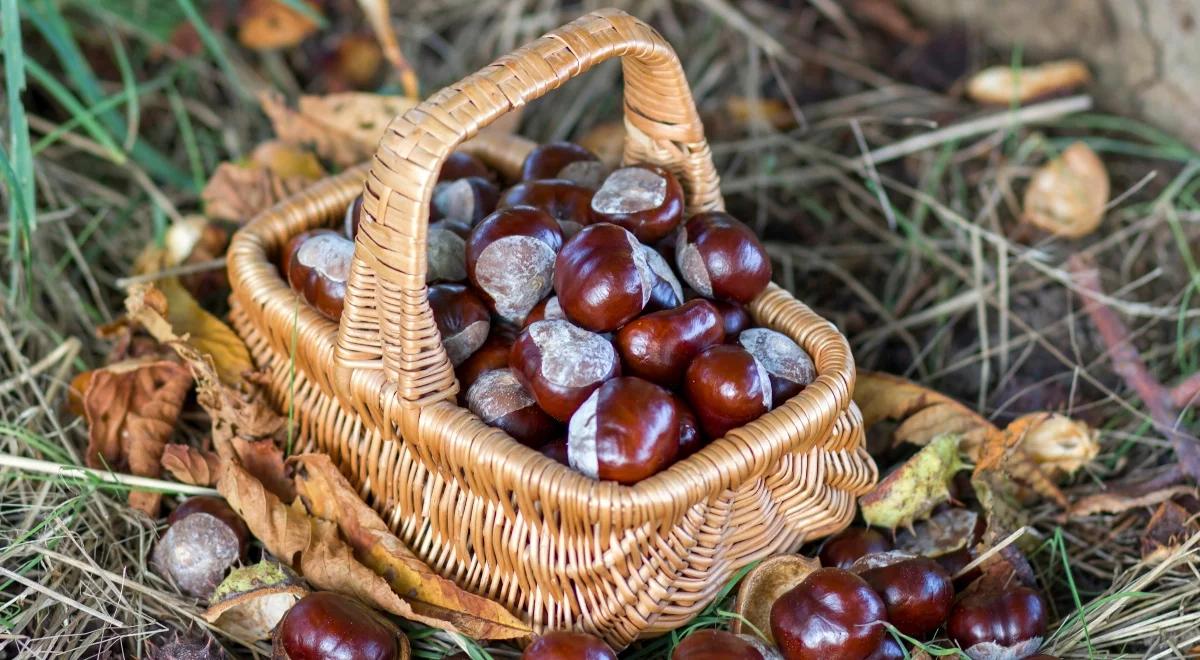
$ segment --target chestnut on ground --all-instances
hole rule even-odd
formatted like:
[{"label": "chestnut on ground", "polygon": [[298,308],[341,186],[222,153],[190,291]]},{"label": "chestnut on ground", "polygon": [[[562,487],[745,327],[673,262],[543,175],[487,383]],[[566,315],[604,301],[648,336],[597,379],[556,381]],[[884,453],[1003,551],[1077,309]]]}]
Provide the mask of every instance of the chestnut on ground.
[{"label": "chestnut on ground", "polygon": [[880,645],[886,632],[881,622],[887,620],[884,605],[878,594],[861,578],[845,570],[833,568],[822,568],[813,572],[798,585],[781,596],[771,608],[770,621],[773,636],[785,660],[824,660],[832,657],[841,660],[862,660],[870,656]]},{"label": "chestnut on ground", "polygon": [[374,610],[357,600],[334,592],[313,592],[294,604],[277,626],[273,638],[273,660],[395,660],[408,650],[408,640],[396,626]]},{"label": "chestnut on ground", "polygon": [[901,553],[884,553],[893,556],[881,564],[858,573],[881,597],[886,607],[888,621],[901,632],[911,637],[922,639],[937,630],[947,620],[954,597],[954,590],[951,577],[936,561],[925,557],[899,556]]},{"label": "chestnut on ground", "polygon": [[907,654],[903,646],[889,633],[884,635],[884,638],[880,644],[865,660],[908,660],[911,656]]},{"label": "chestnut on ground", "polygon": [[428,301],[434,316],[445,349],[453,365],[458,366],[479,349],[489,336],[491,317],[488,309],[481,299],[470,289],[460,284],[437,284],[428,288]]},{"label": "chestnut on ground", "polygon": [[618,169],[609,174],[591,200],[591,211],[595,221],[613,223],[630,231],[643,243],[652,244],[662,239],[676,228],[682,220],[684,209],[684,200],[682,187],[671,173],[659,166],[647,164],[638,164]]},{"label": "chestnut on ground", "polygon": [[692,360],[686,371],[683,385],[686,398],[699,419],[701,428],[708,437],[714,439],[722,437],[730,430],[752,421],[771,409],[772,398],[769,374],[760,362],[740,346],[723,344],[709,347]]},{"label": "chestnut on ground", "polygon": [[168,518],[169,527],[155,546],[151,558],[155,571],[172,582],[182,591],[196,598],[207,599],[235,563],[245,560],[250,536],[247,525],[221,497],[196,496],[182,502]]},{"label": "chestnut on ground", "polygon": [[722,321],[716,309],[708,300],[696,299],[675,308],[646,314],[628,323],[617,332],[615,342],[620,352],[625,371],[664,386],[673,387],[681,381],[688,366],[695,357],[710,346],[721,344],[724,340]]},{"label": "chestnut on ground", "polygon": [[862,527],[849,527],[826,540],[820,550],[818,556],[822,566],[848,569],[859,559],[867,555],[890,551],[894,547],[892,541],[883,533],[875,529]]},{"label": "chestnut on ground", "polygon": [[671,394],[666,390],[648,381],[633,376],[608,380],[589,396],[572,416],[568,430],[568,456],[571,467],[591,478],[631,485],[669,466],[678,453],[680,425],[679,416]]},{"label": "chestnut on ground", "polygon": [[648,261],[646,252],[633,234],[618,226],[600,222],[586,227],[564,245],[554,266],[554,291],[567,318],[577,325],[595,332],[606,332],[615,330],[639,315],[649,302],[657,278]]},{"label": "chestnut on ground", "polygon": [[677,238],[675,258],[680,273],[687,284],[704,296],[748,304],[764,290],[770,281],[772,270],[768,255],[753,231],[727,213],[715,211],[694,215],[684,224]]},{"label": "chestnut on ground", "polygon": [[568,421],[579,406],[604,382],[620,374],[620,364],[614,346],[604,337],[580,328],[565,320],[543,320],[530,325],[519,334],[510,352],[509,363],[520,381],[532,395],[542,409],[560,421]]},{"label": "chestnut on ground", "polygon": [[331,320],[339,320],[343,310],[346,286],[354,251],[354,242],[334,230],[326,229],[316,229],[298,235],[291,239],[285,249],[283,264],[287,279],[293,290],[301,294],[309,305]]},{"label": "chestnut on ground", "polygon": [[777,660],[780,654],[758,638],[747,634],[735,634],[725,631],[713,629],[701,629],[688,635],[676,646],[670,660]]},{"label": "chestnut on ground", "polygon": [[501,429],[523,444],[537,448],[559,433],[560,425],[537,405],[534,399],[516,377],[511,369],[501,368],[482,373],[468,391],[466,397],[467,407],[487,424]]},{"label": "chestnut on ground", "polygon": [[520,660],[617,660],[617,656],[605,642],[590,634],[577,632],[557,631],[547,633],[533,641],[525,650]]},{"label": "chestnut on ground", "polygon": [[979,591],[963,595],[952,607],[947,627],[948,634],[968,655],[977,660],[987,660],[1000,657],[1013,657],[1022,658],[1037,652],[1047,629],[1048,608],[1040,593],[1026,587],[1017,586],[995,591]]},{"label": "chestnut on ground", "polygon": [[752,328],[742,331],[737,341],[764,365],[770,375],[773,403],[776,407],[798,394],[817,377],[815,367],[809,354],[787,335],[767,328]]},{"label": "chestnut on ground", "polygon": [[509,322],[519,324],[536,304],[549,293],[555,266],[555,257],[562,244],[562,233],[557,223],[544,211],[530,207],[503,208],[491,214],[472,229],[466,245],[466,263],[468,278],[496,313]]}]

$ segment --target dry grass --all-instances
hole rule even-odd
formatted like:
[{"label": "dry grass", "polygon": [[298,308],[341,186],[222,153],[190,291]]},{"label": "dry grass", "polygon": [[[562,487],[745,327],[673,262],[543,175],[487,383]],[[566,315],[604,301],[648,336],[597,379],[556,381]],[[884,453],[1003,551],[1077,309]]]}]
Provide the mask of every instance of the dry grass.
[{"label": "dry grass", "polygon": [[[813,1],[786,11],[766,0],[681,2],[613,2],[655,23],[680,52],[709,127],[731,209],[768,236],[779,281],[847,332],[861,367],[900,373],[959,397],[999,421],[1042,407],[1065,410],[1102,429],[1103,456],[1067,486],[1071,493],[1091,492],[1106,480],[1139,474],[1172,460],[1167,442],[1154,431],[1144,409],[1113,373],[1064,268],[1067,256],[1084,251],[1099,262],[1112,305],[1123,314],[1152,370],[1166,382],[1200,369],[1200,272],[1194,252],[1200,244],[1200,155],[1134,120],[1079,110],[1087,99],[1061,100],[1011,113],[979,113],[956,96],[915,87],[881,50],[882,35]],[[23,7],[24,53],[64,84],[80,108],[73,111],[43,83],[31,78],[25,99],[35,150],[31,172],[38,188],[38,226],[13,218],[5,248],[16,244],[0,296],[0,453],[78,464],[87,434],[82,422],[63,411],[67,382],[78,370],[101,363],[108,347],[91,333],[121,309],[117,278],[127,275],[134,255],[180,215],[199,210],[198,185],[219,161],[243,156],[268,130],[245,90],[268,84],[292,92],[306,85],[295,74],[305,57],[253,56],[222,39],[218,50],[184,61],[151,57],[154,25],[115,19],[147,8],[140,0],[65,5],[64,34],[89,48],[128,54],[128,69],[100,70],[53,38],[57,21],[43,2]],[[159,525],[125,507],[118,491],[96,482],[39,477],[0,469],[0,656],[137,657],[148,638],[166,629],[199,629],[198,608],[146,569],[146,559]],[[1200,643],[1194,540],[1158,566],[1139,563],[1139,538],[1147,510],[1064,521],[1045,504],[1029,513],[1042,545],[1031,557],[1061,623],[1051,640],[1052,651],[1067,657],[1183,657]],[[394,11],[400,37],[428,92],[598,3],[421,0]],[[1077,242],[1047,239],[1019,229],[1020,194],[1033,169],[1077,137],[1103,154],[1113,177],[1114,201],[1100,233]],[[532,106],[523,120],[525,133],[540,139],[573,137],[620,114],[619,67],[606,66]],[[787,99],[797,126],[780,132],[764,122],[733,122],[723,110],[727,98],[764,95]],[[413,630],[424,658],[439,658],[456,645],[443,636]],[[632,649],[629,657],[664,657],[669,639]],[[247,656],[267,650],[220,637],[230,652]],[[5,124],[5,164],[21,172],[10,147],[12,124]],[[353,12],[340,12],[330,31],[358,23]],[[720,603],[698,620],[699,625],[721,624]],[[202,434],[202,420],[189,419],[181,433]],[[1195,413],[1183,420],[1184,432],[1198,433]],[[1009,55],[981,54],[991,64]]]}]

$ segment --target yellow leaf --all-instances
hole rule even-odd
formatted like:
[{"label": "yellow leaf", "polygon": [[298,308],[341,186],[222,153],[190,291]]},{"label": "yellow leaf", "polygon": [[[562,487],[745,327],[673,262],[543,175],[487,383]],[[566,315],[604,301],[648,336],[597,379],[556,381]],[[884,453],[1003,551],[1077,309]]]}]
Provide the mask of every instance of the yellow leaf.
[{"label": "yellow leaf", "polygon": [[1079,60],[1069,59],[1016,69],[1008,66],[989,67],[975,74],[969,79],[966,90],[969,97],[978,102],[999,105],[1006,105],[1016,102],[1023,103],[1056,94],[1067,93],[1090,82],[1091,76],[1086,64]]},{"label": "yellow leaf", "polygon": [[1059,237],[1078,238],[1091,233],[1099,226],[1109,200],[1110,184],[1107,171],[1099,156],[1082,141],[1071,144],[1059,157],[1048,162],[1035,173],[1025,193],[1022,219]]},{"label": "yellow leaf", "polygon": [[952,434],[944,434],[937,437],[881,480],[873,490],[860,498],[860,505],[864,521],[869,525],[895,529],[899,527],[910,528],[915,520],[926,518],[937,505],[950,500],[949,486],[955,474],[964,467],[959,457],[959,436]]}]

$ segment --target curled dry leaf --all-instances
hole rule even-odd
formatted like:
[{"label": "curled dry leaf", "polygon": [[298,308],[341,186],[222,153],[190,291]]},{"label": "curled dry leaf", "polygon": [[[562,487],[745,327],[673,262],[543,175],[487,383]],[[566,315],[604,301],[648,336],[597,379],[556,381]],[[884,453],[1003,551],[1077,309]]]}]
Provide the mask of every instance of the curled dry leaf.
[{"label": "curled dry leaf", "polygon": [[239,42],[245,47],[256,50],[270,50],[295,46],[317,30],[317,25],[310,17],[279,0],[247,0],[240,10],[237,18]]},{"label": "curled dry leaf", "polygon": [[235,569],[217,587],[210,598],[212,603],[203,615],[206,620],[235,638],[253,641],[269,639],[274,628],[294,603],[310,592],[300,578],[289,568],[276,562],[265,560],[254,565]]},{"label": "curled dry leaf", "polygon": [[312,515],[335,523],[359,559],[376,573],[385,577],[394,591],[404,597],[414,611],[426,617],[446,622],[450,628],[475,639],[509,639],[529,636],[531,629],[498,603],[463,590],[452,582],[436,574],[389,531],[383,520],[365,503],[328,457],[322,454],[306,454],[289,459],[295,468],[297,492]]},{"label": "curled dry leaf", "polygon": [[[1061,474],[1072,474],[1091,461],[1098,455],[1100,448],[1097,438],[1098,433],[1086,424],[1060,414],[1043,415],[1034,413],[1041,416],[1024,436],[1020,445],[1027,455],[1052,477]],[[1031,416],[1027,415],[1011,423],[1008,428],[1012,429],[1022,420]]]},{"label": "curled dry leaf", "polygon": [[1170,499],[1161,503],[1151,518],[1146,529],[1141,538],[1141,558],[1148,563],[1159,563],[1167,559],[1185,542],[1193,536],[1200,533],[1200,525],[1195,516],[1185,508]]},{"label": "curled dry leaf", "polygon": [[1098,155],[1083,142],[1075,142],[1054,159],[1037,170],[1030,182],[1023,199],[1023,220],[1059,237],[1078,238],[1090,234],[1099,226],[1109,200],[1110,184],[1107,170]]},{"label": "curled dry leaf", "polygon": [[770,643],[774,644],[770,623],[770,609],[780,596],[802,582],[811,573],[821,567],[816,559],[795,555],[781,555],[764,560],[747,574],[740,583],[734,609],[741,616],[732,621],[731,629],[735,634],[748,633],[753,635],[755,631],[743,631],[743,620],[753,626]]},{"label": "curled dry leaf", "polygon": [[1026,453],[1022,440],[1036,428],[1035,421],[1044,421],[1051,416],[1047,413],[1027,415],[1001,430],[977,413],[952,398],[903,378],[878,372],[859,371],[853,398],[862,411],[865,425],[869,427],[885,419],[901,420],[893,434],[893,441],[924,445],[939,434],[954,433],[962,435],[960,450],[967,460],[990,470],[1001,464],[1016,478],[1020,478],[1037,493],[1065,507],[1067,499],[1033,458]]},{"label": "curled dry leaf", "polygon": [[355,92],[316,96],[301,96],[296,110],[289,108],[280,95],[266,91],[260,97],[260,104],[270,120],[279,139],[294,146],[313,147],[318,155],[343,167],[354,165],[370,157],[377,146],[385,128],[395,117],[415,106],[417,101],[408,98]]},{"label": "curled dry leaf", "polygon": [[185,484],[208,487],[216,483],[218,479],[221,466],[221,458],[213,452],[202,451],[183,444],[168,444],[164,449],[161,460],[162,467],[176,480]]},{"label": "curled dry leaf", "polygon": [[1147,493],[1128,494],[1119,492],[1103,492],[1081,498],[1073,504],[1068,513],[1070,518],[1077,518],[1100,514],[1120,513],[1131,509],[1152,506],[1179,496],[1186,495],[1197,496],[1197,490],[1193,487],[1180,485],[1164,488]]},{"label": "curled dry leaf", "polygon": [[[86,457],[87,464],[94,468],[127,471],[139,476],[158,477],[161,473],[161,459],[164,448],[174,429],[185,398],[192,384],[192,379],[186,368],[174,362],[163,360],[135,359],[95,370],[83,396],[83,405],[88,426],[89,441]],[[162,494],[145,491],[130,491],[130,504],[154,517],[157,513]]]},{"label": "curled dry leaf", "polygon": [[969,79],[966,90],[969,97],[979,103],[1006,105],[1016,102],[1025,103],[1048,96],[1064,94],[1090,83],[1091,76],[1086,64],[1078,59],[1066,59],[1018,69],[1006,66],[990,67],[978,72]]},{"label": "curled dry leaf", "polygon": [[873,490],[861,497],[859,501],[864,521],[869,525],[895,529],[899,527],[909,528],[916,520],[926,518],[937,505],[950,499],[949,486],[955,473],[964,467],[959,457],[960,436],[953,434],[945,434],[935,438],[911,457],[878,482]]},{"label": "curled dry leaf", "polygon": [[221,163],[207,183],[201,195],[209,217],[241,223],[247,222],[256,215],[284,198],[301,190],[324,175],[325,171],[313,153],[278,140],[272,140],[257,146],[248,162],[241,163]]},{"label": "curled dry leaf", "polygon": [[897,549],[918,556],[937,557],[966,547],[972,540],[979,517],[976,512],[965,508],[947,508],[932,515],[927,519],[915,522],[912,530],[902,530],[896,535],[895,545]]}]

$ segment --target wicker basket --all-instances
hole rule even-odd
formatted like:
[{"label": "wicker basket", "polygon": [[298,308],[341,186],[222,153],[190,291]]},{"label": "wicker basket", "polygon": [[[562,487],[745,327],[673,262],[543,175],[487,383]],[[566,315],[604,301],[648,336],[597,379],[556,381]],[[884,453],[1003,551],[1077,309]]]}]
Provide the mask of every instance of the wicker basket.
[{"label": "wicker basket", "polygon": [[[855,498],[875,482],[877,470],[864,449],[861,419],[851,400],[855,372],[847,343],[834,327],[774,284],[749,307],[757,322],[792,336],[813,356],[819,376],[801,395],[668,469],[631,487],[589,479],[509,438],[456,404],[458,386],[427,303],[425,281],[428,204],[441,162],[454,149],[470,150],[502,172],[514,172],[531,145],[520,138],[485,136],[463,143],[499,116],[550,91],[607,58],[622,57],[625,83],[626,160],[655,162],[673,171],[684,186],[689,213],[722,208],[719,182],[681,66],[671,48],[652,28],[621,11],[593,13],[548,34],[435,95],[390,124],[371,162],[330,178],[264,212],[238,233],[229,252],[234,322],[260,366],[270,373],[271,397],[282,408],[294,397],[302,447],[329,453],[402,539],[438,572],[479,594],[499,600],[539,629],[576,628],[596,632],[617,646],[680,626],[701,610],[739,567],[840,529],[853,518]],[[293,294],[272,263],[291,235],[331,224],[365,185],[364,210],[341,324],[323,319]]]}]

